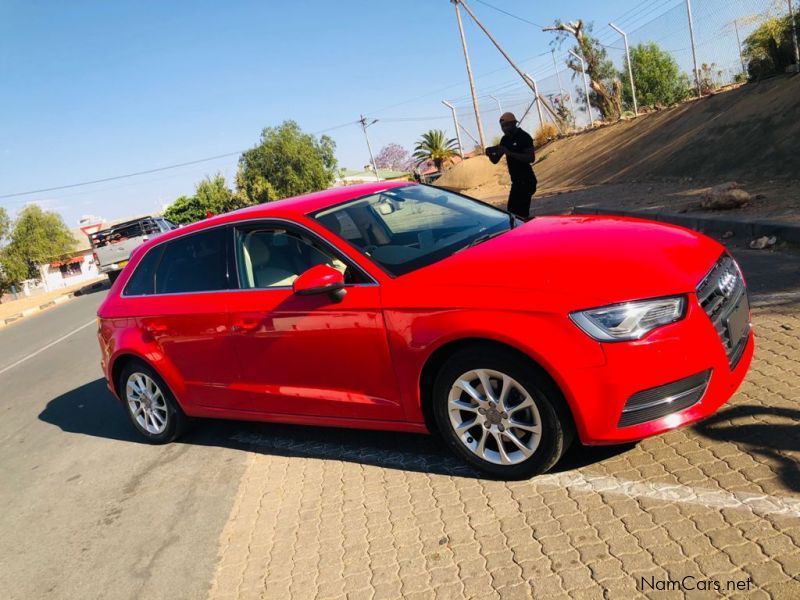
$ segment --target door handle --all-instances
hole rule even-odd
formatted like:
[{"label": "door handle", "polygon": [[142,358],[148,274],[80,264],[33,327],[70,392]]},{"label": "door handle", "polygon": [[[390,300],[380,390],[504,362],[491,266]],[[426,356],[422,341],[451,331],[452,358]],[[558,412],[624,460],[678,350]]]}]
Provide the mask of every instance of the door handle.
[{"label": "door handle", "polygon": [[262,321],[258,318],[253,318],[241,317],[236,319],[235,319],[232,325],[232,331],[236,332],[247,333],[257,330],[260,326]]}]

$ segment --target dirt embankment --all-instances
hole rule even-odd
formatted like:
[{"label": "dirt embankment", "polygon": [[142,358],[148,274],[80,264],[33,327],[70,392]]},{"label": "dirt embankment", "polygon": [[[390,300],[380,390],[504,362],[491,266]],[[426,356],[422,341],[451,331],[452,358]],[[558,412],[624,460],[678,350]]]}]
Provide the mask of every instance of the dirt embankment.
[{"label": "dirt embankment", "polygon": [[[772,204],[788,198],[796,205],[796,180],[800,179],[800,76],[789,76],[744,86],[670,109],[644,115],[634,120],[624,121],[553,142],[537,151],[536,173],[540,183],[538,197],[607,184],[660,184],[682,189],[689,198],[704,186],[731,180],[741,182],[750,189],[769,191],[765,195]],[[509,183],[504,161],[495,166],[482,156],[453,167],[438,181],[440,185],[483,198],[506,195]],[[777,188],[791,190],[779,197],[773,192]]]}]

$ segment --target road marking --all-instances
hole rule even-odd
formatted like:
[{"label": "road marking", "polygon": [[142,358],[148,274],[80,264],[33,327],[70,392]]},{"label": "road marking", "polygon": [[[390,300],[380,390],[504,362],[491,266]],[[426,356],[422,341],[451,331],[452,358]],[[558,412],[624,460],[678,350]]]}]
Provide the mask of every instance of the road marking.
[{"label": "road marking", "polygon": [[536,477],[531,481],[535,484],[554,485],[580,491],[594,492],[600,494],[621,495],[636,499],[649,499],[657,501],[687,503],[714,509],[732,508],[749,510],[761,516],[783,516],[800,518],[800,498],[783,497],[752,493],[698,488],[675,484],[629,481],[606,476],[575,473],[561,473]]},{"label": "road marking", "polygon": [[[788,497],[774,496],[763,493],[733,492],[725,490],[686,486],[679,484],[625,480],[610,476],[594,475],[577,472],[566,472],[536,476],[528,482],[535,487],[554,487],[599,494],[603,496],[623,496],[636,500],[643,499],[671,503],[689,504],[704,507],[712,510],[735,509],[747,510],[762,517],[777,516],[800,518],[800,497]],[[358,462],[363,461],[362,448],[354,445],[350,447],[338,442],[328,442],[317,439],[311,442],[304,439],[272,435],[266,436],[259,433],[237,432],[230,439],[241,444],[246,444],[253,451],[269,454],[269,450],[288,450],[291,456],[324,460],[344,460]],[[403,463],[406,458],[413,463],[417,457],[411,453],[397,460],[390,451],[369,452],[368,464],[403,469]],[[457,476],[465,474],[462,466],[453,461],[455,466],[445,465],[445,471]]]},{"label": "road marking", "polygon": [[7,366],[0,370],[0,375],[36,356],[73,335],[90,326],[96,324],[96,319],[93,320],[77,328],[48,344],[26,356]]}]

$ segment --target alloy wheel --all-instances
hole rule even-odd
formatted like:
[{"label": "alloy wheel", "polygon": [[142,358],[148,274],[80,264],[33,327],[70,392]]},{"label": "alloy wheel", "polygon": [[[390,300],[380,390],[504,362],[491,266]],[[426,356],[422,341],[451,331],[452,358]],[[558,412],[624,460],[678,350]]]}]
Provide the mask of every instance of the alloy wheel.
[{"label": "alloy wheel", "polygon": [[513,378],[499,371],[487,369],[475,369],[464,373],[455,380],[450,389],[447,408],[450,423],[457,437],[465,447],[478,457],[493,464],[504,465],[517,465],[527,460],[534,454],[542,438],[542,420],[535,401],[522,385]]}]

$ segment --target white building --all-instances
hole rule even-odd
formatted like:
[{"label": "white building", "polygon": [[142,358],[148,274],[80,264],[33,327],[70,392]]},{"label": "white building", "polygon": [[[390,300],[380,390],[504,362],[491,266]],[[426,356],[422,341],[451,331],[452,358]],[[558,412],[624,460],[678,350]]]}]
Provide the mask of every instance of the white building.
[{"label": "white building", "polygon": [[44,287],[48,291],[70,286],[95,279],[101,276],[94,259],[92,249],[87,236],[81,229],[77,228],[70,231],[76,240],[76,246],[70,256],[62,260],[52,262],[47,265],[41,265],[40,270]]}]

